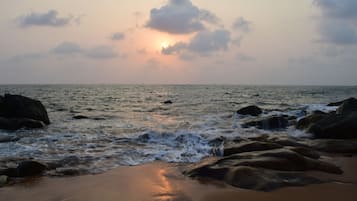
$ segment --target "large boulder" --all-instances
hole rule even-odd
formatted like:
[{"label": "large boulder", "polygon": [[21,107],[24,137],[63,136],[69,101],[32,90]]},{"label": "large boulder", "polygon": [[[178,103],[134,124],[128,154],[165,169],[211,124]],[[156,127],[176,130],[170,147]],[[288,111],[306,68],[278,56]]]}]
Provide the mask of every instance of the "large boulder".
[{"label": "large boulder", "polygon": [[226,145],[224,148],[224,156],[227,156],[239,153],[250,152],[255,151],[259,151],[275,149],[282,148],[283,146],[278,144],[267,142],[251,141],[246,142],[241,143]]},{"label": "large boulder", "polygon": [[262,118],[244,123],[242,126],[242,127],[246,128],[250,127],[254,127],[265,130],[275,130],[284,129],[288,127],[289,125],[289,121],[283,116],[272,116],[270,117]]},{"label": "large boulder", "polygon": [[47,166],[43,164],[36,161],[22,161],[24,162],[20,162],[16,168],[9,168],[2,170],[0,170],[0,175],[5,175],[11,177],[24,177],[37,176],[42,174],[47,168]]},{"label": "large boulder", "polygon": [[343,114],[335,114],[329,115],[326,117],[318,121],[310,126],[307,131],[310,133],[312,133],[315,138],[331,138],[338,139],[357,138],[357,112],[349,112],[351,113]]},{"label": "large boulder", "polygon": [[321,183],[320,180],[312,177],[306,176],[300,173],[290,172],[286,172],[272,171],[245,166],[240,166],[233,169],[227,174],[226,179],[225,179],[227,183],[240,188],[257,190],[264,191],[269,191],[274,190],[278,188],[292,186],[302,186],[310,184],[314,184]]},{"label": "large boulder", "polygon": [[329,139],[315,139],[317,140],[313,140],[307,143],[310,147],[319,151],[337,154],[335,153],[344,154],[356,154],[357,152],[357,140],[353,140],[349,139],[350,140]]},{"label": "large boulder", "polygon": [[328,115],[327,113],[319,112],[313,112],[312,114],[299,120],[296,125],[296,128],[302,130],[307,129],[313,124],[327,117]]},{"label": "large boulder", "polygon": [[30,98],[19,95],[17,95],[5,94],[0,100],[0,117],[9,118],[31,119],[41,121],[45,123],[46,124],[50,124],[50,120],[49,120],[47,112],[45,108],[41,102]]},{"label": "large boulder", "polygon": [[249,106],[239,109],[237,112],[238,114],[245,115],[257,116],[261,114],[262,113],[262,109],[256,106],[252,105],[253,106]]},{"label": "large boulder", "polygon": [[338,108],[336,112],[338,114],[347,114],[353,112],[357,112],[357,99],[353,98],[349,98],[351,99],[344,100],[343,102]]},{"label": "large boulder", "polygon": [[341,101],[329,103],[327,106],[336,106],[334,107],[342,105],[343,103],[347,101],[356,100],[356,99],[352,97]]},{"label": "large boulder", "polygon": [[0,117],[0,129],[13,130],[17,130],[21,128],[41,128],[45,127],[45,124],[41,121],[25,118],[6,118]]},{"label": "large boulder", "polygon": [[[299,152],[305,153],[306,149],[302,150],[296,150],[285,148],[271,150],[250,152],[235,154],[211,161],[204,161],[191,167],[184,171],[184,174],[194,178],[209,178],[217,180],[221,180],[229,184],[237,187],[258,190],[268,191],[287,186],[301,186],[320,182],[320,180],[305,175],[300,171],[319,171],[336,174],[342,174],[342,170],[333,164],[321,160],[317,160],[315,156],[309,157],[309,154],[300,154]],[[297,173],[298,171],[302,173]]]}]

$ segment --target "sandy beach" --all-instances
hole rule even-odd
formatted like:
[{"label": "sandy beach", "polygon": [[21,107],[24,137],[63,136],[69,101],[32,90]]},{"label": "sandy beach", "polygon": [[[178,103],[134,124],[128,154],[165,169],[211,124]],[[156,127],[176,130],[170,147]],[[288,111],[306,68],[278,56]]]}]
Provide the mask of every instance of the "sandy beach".
[{"label": "sandy beach", "polygon": [[310,172],[319,177],[329,178],[331,182],[327,183],[302,187],[289,187],[270,192],[261,192],[236,188],[216,181],[199,181],[193,180],[182,175],[181,172],[184,167],[183,165],[172,164],[157,162],[139,166],[127,167],[121,167],[102,174],[73,177],[67,177],[55,178],[43,177],[31,179],[21,183],[6,187],[0,189],[0,196],[1,200],[23,201],[29,200],[44,201],[115,201],[121,200],[126,201],[206,201],[238,200],[242,201],[249,200],[272,200],[276,201],[283,200],[297,201],[306,200],[314,201],[319,200],[330,201],[342,199],[345,201],[354,201],[357,197],[357,176],[354,171],[357,167],[357,157],[341,157],[333,159],[344,169],[344,174],[340,176]]}]

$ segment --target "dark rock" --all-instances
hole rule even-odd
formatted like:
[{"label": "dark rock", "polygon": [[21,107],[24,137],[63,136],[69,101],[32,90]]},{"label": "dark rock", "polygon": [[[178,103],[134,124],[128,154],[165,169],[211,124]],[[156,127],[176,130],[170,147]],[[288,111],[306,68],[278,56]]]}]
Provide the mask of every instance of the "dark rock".
[{"label": "dark rock", "polygon": [[4,175],[0,175],[0,187],[1,187],[5,186],[8,182],[8,176]]},{"label": "dark rock", "polygon": [[299,120],[297,123],[296,128],[301,130],[306,129],[307,129],[313,124],[327,117],[328,115],[328,114],[321,112],[316,112],[312,114]]},{"label": "dark rock", "polygon": [[89,117],[82,115],[77,115],[72,118],[74,119],[78,119],[76,120],[85,119],[89,119]]},{"label": "dark rock", "polygon": [[172,104],[174,103],[170,100],[167,100],[162,103],[166,104]]},{"label": "dark rock", "polygon": [[332,153],[342,153],[344,154],[349,153],[353,153],[351,154],[357,153],[357,140],[343,140],[325,139],[321,139],[319,140],[312,140],[312,141],[308,143],[308,145],[315,149],[323,152]]},{"label": "dark rock", "polygon": [[282,116],[270,116],[272,117],[263,118],[256,120],[251,121],[243,124],[242,126],[245,128],[250,127],[256,127],[260,129],[268,130],[272,130],[285,129],[289,124],[288,120]]},{"label": "dark rock", "polygon": [[232,155],[219,160],[218,159],[218,164],[233,166],[246,166],[276,170],[285,171],[303,171],[314,170],[328,172],[326,173],[342,174],[342,170],[336,166],[332,164],[322,161],[306,157],[296,152],[292,151],[288,149],[278,149],[274,150],[256,152],[244,153]]},{"label": "dark rock", "polygon": [[351,99],[344,100],[343,102],[336,111],[336,114],[347,114],[353,112],[357,112],[357,99],[353,98],[349,98]]},{"label": "dark rock", "polygon": [[244,166],[239,166],[241,167],[234,168],[228,173],[225,179],[227,183],[240,188],[256,190],[261,191],[271,191],[282,187],[295,186],[304,186],[310,184],[316,184],[322,182],[318,179],[303,175],[303,174],[287,172],[269,171],[267,170]]},{"label": "dark rock", "polygon": [[16,169],[17,171],[17,176],[20,177],[36,176],[42,174],[47,168],[47,166],[41,163],[34,161],[24,161],[19,164]]},{"label": "dark rock", "polygon": [[50,124],[50,120],[49,120],[47,112],[45,108],[40,101],[28,98],[23,96],[17,95],[15,95],[5,94],[5,96],[1,98],[0,105],[0,116],[6,118],[18,118],[31,119],[41,121],[45,123],[46,124]]},{"label": "dark rock", "polygon": [[41,121],[25,118],[6,118],[0,117],[0,129],[11,130],[17,130],[23,128],[41,128],[45,127],[45,124]]},{"label": "dark rock", "polygon": [[309,147],[306,144],[298,142],[296,139],[283,137],[272,137],[274,138],[269,138],[265,141],[275,143],[283,146],[300,147]]},{"label": "dark rock", "polygon": [[347,99],[346,99],[342,101],[334,102],[332,103],[330,103],[326,106],[338,106],[342,105],[345,101],[356,100],[356,99],[352,97]]},{"label": "dark rock", "polygon": [[240,110],[237,111],[238,114],[245,115],[257,116],[261,114],[262,113],[262,109],[261,109],[258,107],[253,105],[251,106],[245,107],[240,109]]},{"label": "dark rock", "polygon": [[0,136],[0,143],[13,142],[17,141],[21,138],[14,136]]},{"label": "dark rock", "polygon": [[64,167],[60,168],[56,168],[56,175],[61,176],[76,176],[86,174],[89,172],[87,170],[83,170],[78,168],[73,168]]},{"label": "dark rock", "polygon": [[281,148],[284,147],[278,144],[266,142],[252,141],[248,141],[250,142],[245,142],[237,144],[229,145],[224,147],[224,156],[228,156],[234,154],[247,152],[258,151],[268,150]]},{"label": "dark rock", "polygon": [[1,170],[0,171],[0,175],[5,175],[9,177],[23,177],[36,176],[42,174],[47,168],[47,166],[41,163],[34,161],[22,161],[24,162],[20,162],[16,168],[9,168]]},{"label": "dark rock", "polygon": [[352,113],[344,114],[335,114],[329,115],[326,117],[318,121],[310,126],[307,131],[310,133],[312,133],[315,138],[331,138],[338,139],[357,138],[357,112],[350,112]]},{"label": "dark rock", "polygon": [[307,157],[303,156],[312,154],[306,150],[297,150],[293,151],[285,148],[271,150],[241,153],[232,155],[211,161],[205,161],[186,170],[183,174],[196,178],[209,178],[223,181],[231,185],[248,189],[268,191],[287,186],[301,186],[320,182],[320,180],[300,174],[295,171],[307,171],[311,170],[337,174],[342,174],[342,170],[333,164],[315,159],[316,157]]},{"label": "dark rock", "polygon": [[320,154],[319,154],[314,150],[309,148],[303,147],[290,147],[289,149],[303,156],[314,159],[318,159],[320,158]]}]

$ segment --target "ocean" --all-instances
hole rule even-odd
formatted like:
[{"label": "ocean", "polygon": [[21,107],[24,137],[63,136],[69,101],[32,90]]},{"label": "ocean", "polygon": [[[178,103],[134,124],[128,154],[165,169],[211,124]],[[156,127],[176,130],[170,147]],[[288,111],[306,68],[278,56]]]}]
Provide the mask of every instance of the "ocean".
[{"label": "ocean", "polygon": [[[0,130],[0,136],[16,136],[20,139],[15,142],[0,143],[0,158],[19,158],[34,159],[42,161],[57,161],[72,157],[77,158],[76,163],[67,165],[79,167],[91,173],[100,173],[119,166],[137,165],[154,161],[179,162],[185,163],[196,162],[207,156],[213,156],[222,155],[222,143],[219,139],[227,139],[264,134],[275,135],[273,134],[290,135],[296,137],[309,137],[308,133],[297,130],[292,126],[285,130],[273,131],[262,130],[255,128],[242,128],[241,123],[255,118],[241,116],[235,113],[238,109],[250,105],[257,105],[265,110],[262,116],[281,115],[296,116],[298,119],[315,110],[332,111],[337,107],[326,107],[329,102],[339,101],[351,97],[357,97],[357,87],[311,86],[241,86],[219,85],[0,85],[0,94],[8,93],[23,95],[40,100],[46,107],[51,121],[50,125],[43,129],[10,131]],[[87,116],[85,119],[73,119],[79,115]],[[173,104],[165,104],[169,99]]]}]

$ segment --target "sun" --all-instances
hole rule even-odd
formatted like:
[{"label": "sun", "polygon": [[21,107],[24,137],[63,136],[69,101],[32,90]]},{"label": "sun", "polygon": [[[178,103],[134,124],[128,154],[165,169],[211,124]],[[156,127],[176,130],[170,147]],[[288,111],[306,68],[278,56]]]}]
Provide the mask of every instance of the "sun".
[{"label": "sun", "polygon": [[164,41],[160,43],[161,48],[164,49],[168,48],[169,47],[169,43],[166,41]]}]

